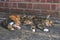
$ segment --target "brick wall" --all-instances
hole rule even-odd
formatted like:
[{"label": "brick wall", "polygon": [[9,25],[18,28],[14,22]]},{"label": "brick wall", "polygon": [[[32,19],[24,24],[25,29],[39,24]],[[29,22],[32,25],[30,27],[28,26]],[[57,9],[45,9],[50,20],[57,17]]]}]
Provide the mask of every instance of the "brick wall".
[{"label": "brick wall", "polygon": [[1,0],[0,3],[0,11],[9,12],[21,12],[33,14],[37,14],[37,15],[41,14],[46,15],[46,14],[50,14],[55,17],[60,17],[58,16],[60,12],[60,0]]}]

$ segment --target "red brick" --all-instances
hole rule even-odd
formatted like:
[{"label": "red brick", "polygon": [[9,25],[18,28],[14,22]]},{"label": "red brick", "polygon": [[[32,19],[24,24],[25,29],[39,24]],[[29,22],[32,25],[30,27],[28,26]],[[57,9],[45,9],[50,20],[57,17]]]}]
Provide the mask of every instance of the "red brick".
[{"label": "red brick", "polygon": [[41,9],[41,4],[33,4],[33,8],[36,9]]},{"label": "red brick", "polygon": [[33,7],[35,9],[39,9],[50,10],[50,5],[48,4],[34,4]]},{"label": "red brick", "polygon": [[8,7],[11,8],[17,8],[17,3],[8,3]]},{"label": "red brick", "polygon": [[46,1],[52,3],[53,0],[48,0]]},{"label": "red brick", "polygon": [[41,2],[45,2],[45,0],[41,0]]},{"label": "red brick", "polygon": [[13,3],[12,6],[16,8],[17,8],[17,3]]},{"label": "red brick", "polygon": [[29,9],[32,9],[32,4],[27,4],[27,8]]},{"label": "red brick", "polygon": [[41,9],[48,9],[49,10],[50,9],[50,5],[48,4],[41,4]]},{"label": "red brick", "polygon": [[16,2],[22,2],[22,0],[16,0]]},{"label": "red brick", "polygon": [[8,7],[8,3],[5,3],[5,7]]},{"label": "red brick", "polygon": [[4,7],[4,4],[2,3],[0,3],[0,7]]},{"label": "red brick", "polygon": [[0,11],[3,12],[8,12],[10,10],[7,8],[2,8]]},{"label": "red brick", "polygon": [[31,2],[31,0],[24,0],[24,2]]},{"label": "red brick", "polygon": [[50,5],[48,4],[42,4],[41,7],[41,9],[50,10]]},{"label": "red brick", "polygon": [[11,2],[16,1],[14,0],[8,0]]},{"label": "red brick", "polygon": [[26,8],[27,4],[23,3],[18,3],[18,7],[21,8]]},{"label": "red brick", "polygon": [[53,0],[53,3],[59,3],[59,0]]},{"label": "red brick", "polygon": [[51,5],[51,10],[56,10],[56,5],[54,4]]},{"label": "red brick", "polygon": [[26,14],[33,14],[31,15],[36,14],[40,13],[40,10],[24,10],[28,13]]},{"label": "red brick", "polygon": [[10,9],[10,11],[15,13],[18,12],[16,13],[20,12],[23,12],[23,9]]},{"label": "red brick", "polygon": [[12,8],[12,3],[9,3],[8,7],[9,5],[9,8]]},{"label": "red brick", "polygon": [[32,0],[32,2],[39,2],[41,0]]},{"label": "red brick", "polygon": [[58,4],[56,8],[57,11],[60,11],[60,4]]}]

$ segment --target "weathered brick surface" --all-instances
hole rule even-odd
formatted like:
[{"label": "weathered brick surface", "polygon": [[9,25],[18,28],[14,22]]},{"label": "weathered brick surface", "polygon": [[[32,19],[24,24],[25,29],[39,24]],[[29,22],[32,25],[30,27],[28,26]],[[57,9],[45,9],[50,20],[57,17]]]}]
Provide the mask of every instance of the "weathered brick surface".
[{"label": "weathered brick surface", "polygon": [[52,0],[47,0],[47,2],[52,3]]},{"label": "weathered brick surface", "polygon": [[54,4],[51,5],[51,10],[56,10],[56,5]]},{"label": "weathered brick surface", "polygon": [[54,4],[55,3],[59,3],[60,0],[52,0]]},{"label": "weathered brick surface", "polygon": [[32,9],[32,4],[30,3],[28,4],[27,5],[27,9]]},{"label": "weathered brick surface", "polygon": [[26,5],[28,4],[22,3],[18,3],[18,8],[26,8]]},{"label": "weathered brick surface", "polygon": [[0,7],[4,7],[4,3],[1,2],[0,5]]},{"label": "weathered brick surface", "polygon": [[46,2],[46,0],[41,0],[41,2]]},{"label": "weathered brick surface", "polygon": [[[42,14],[43,13],[43,14],[50,14],[47,12],[50,11],[52,14],[53,12],[57,14],[56,11],[59,13],[60,12],[60,4],[59,4],[60,3],[60,0],[7,0],[5,1],[3,0],[2,2],[0,1],[0,9],[2,7],[2,11],[6,12],[5,11],[7,11],[6,8],[8,8],[10,10],[10,9],[13,9],[13,10],[18,11],[14,9],[23,10],[25,12],[25,10],[29,10],[29,13],[32,13],[32,11],[33,11],[34,14],[35,12],[37,13],[36,11],[41,11],[41,12],[37,12]],[[44,11],[44,10],[47,11],[46,13],[45,12],[42,12],[42,11]],[[34,11],[35,9],[36,11]],[[26,11],[27,13],[28,11]],[[54,17],[55,15],[53,15]],[[31,10],[33,10],[31,11]],[[47,10],[49,10],[47,11]],[[5,11],[4,10],[5,10]],[[12,11],[12,10],[11,11]]]}]

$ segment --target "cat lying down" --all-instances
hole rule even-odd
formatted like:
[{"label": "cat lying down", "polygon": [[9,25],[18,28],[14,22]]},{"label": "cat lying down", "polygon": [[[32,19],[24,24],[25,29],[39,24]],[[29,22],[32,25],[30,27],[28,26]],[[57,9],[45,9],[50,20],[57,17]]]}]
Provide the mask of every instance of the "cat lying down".
[{"label": "cat lying down", "polygon": [[11,21],[12,19],[12,21],[8,23],[7,28],[10,30],[14,30],[16,28],[17,29],[21,29],[20,24],[21,24],[20,19],[20,15],[10,15],[9,17]]},{"label": "cat lying down", "polygon": [[[54,23],[50,20],[46,18],[47,19],[42,19],[38,17],[34,16],[25,16],[27,15],[23,16],[25,15],[21,16],[23,15],[17,15],[13,14],[9,16],[7,22],[8,20],[7,24],[7,28],[10,30],[15,30],[16,29],[20,30],[21,29],[23,25],[30,25],[32,32],[35,32],[36,30],[36,28],[42,29],[43,31],[48,32],[49,30],[49,29],[45,27],[51,27],[53,24]],[[9,21],[10,21],[10,22],[9,23]]]}]

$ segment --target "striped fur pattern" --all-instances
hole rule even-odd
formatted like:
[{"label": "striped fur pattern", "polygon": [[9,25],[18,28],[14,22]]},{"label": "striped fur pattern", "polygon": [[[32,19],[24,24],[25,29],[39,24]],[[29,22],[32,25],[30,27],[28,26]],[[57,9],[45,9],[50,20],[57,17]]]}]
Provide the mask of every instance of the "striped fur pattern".
[{"label": "striped fur pattern", "polygon": [[15,27],[17,29],[21,29],[21,26],[26,25],[30,25],[33,32],[35,32],[35,30],[36,28],[43,29],[46,27],[51,27],[53,24],[52,20],[50,20],[47,18],[41,18],[38,16],[33,16],[21,15],[15,15],[13,14],[9,16],[9,19],[12,20],[12,21],[8,23],[7,28],[10,30],[15,30]]}]

